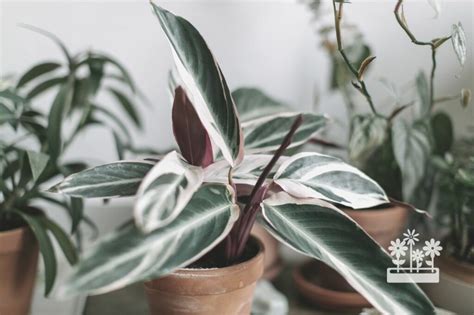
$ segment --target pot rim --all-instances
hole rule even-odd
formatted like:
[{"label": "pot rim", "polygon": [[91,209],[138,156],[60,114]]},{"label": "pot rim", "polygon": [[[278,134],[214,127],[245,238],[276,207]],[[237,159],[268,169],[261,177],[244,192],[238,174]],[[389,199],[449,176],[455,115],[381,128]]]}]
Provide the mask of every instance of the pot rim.
[{"label": "pot rim", "polygon": [[[301,292],[304,290],[314,296],[318,296],[315,302],[319,302],[322,297],[325,300],[320,302],[322,306],[328,308],[341,310],[344,309],[355,309],[370,306],[370,303],[361,294],[356,291],[352,292],[348,291],[339,291],[327,288],[321,285],[309,281],[304,275],[303,270],[313,264],[321,264],[322,262],[315,260],[310,260],[296,267],[293,272],[293,279],[298,290],[302,295],[307,296],[307,293]],[[340,307],[337,307],[337,305],[327,301],[328,296],[336,298]],[[341,303],[341,301],[347,301],[347,303]]]},{"label": "pot rim", "polygon": [[[264,246],[258,238],[251,236],[251,240],[257,245],[257,251],[251,258],[240,263],[225,267],[219,268],[182,268],[162,277],[144,282],[145,290],[153,292],[157,292],[172,293],[184,295],[211,295],[220,294],[237,290],[248,286],[255,282],[262,277],[263,273]],[[239,278],[237,282],[228,279],[233,277]],[[204,282],[195,288],[197,281]]]}]

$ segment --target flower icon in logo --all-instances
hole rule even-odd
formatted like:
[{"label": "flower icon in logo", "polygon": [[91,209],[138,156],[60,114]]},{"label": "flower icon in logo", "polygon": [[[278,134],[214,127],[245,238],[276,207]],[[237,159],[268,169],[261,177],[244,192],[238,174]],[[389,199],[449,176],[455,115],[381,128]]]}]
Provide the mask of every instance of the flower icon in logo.
[{"label": "flower icon in logo", "polygon": [[436,256],[440,256],[440,251],[442,250],[442,246],[440,246],[440,241],[436,241],[433,237],[430,241],[425,241],[425,245],[423,248],[424,252],[425,250],[425,255],[431,257],[431,261],[426,261],[427,265],[431,266],[431,270],[434,271],[434,257]]},{"label": "flower icon in logo", "polygon": [[392,256],[404,256],[406,251],[408,248],[409,247],[405,246],[405,241],[400,241],[400,239],[396,239],[396,241],[391,241],[391,246],[388,247],[389,251],[390,251]]},{"label": "flower icon in logo", "polygon": [[400,269],[400,266],[406,261],[400,259],[401,256],[405,256],[406,251],[409,247],[405,246],[405,241],[400,241],[400,239],[396,239],[396,241],[391,241],[391,246],[387,247],[391,253],[389,254],[396,257],[396,259],[391,261],[397,266],[397,273]]},{"label": "flower icon in logo", "polygon": [[[417,238],[419,235],[420,234],[416,233],[415,229],[411,230],[408,229],[406,233],[403,233],[404,238],[405,237],[403,241],[408,243],[407,244],[409,245],[410,249],[410,253],[412,253],[413,244],[414,246],[416,241],[417,242],[420,240]],[[412,270],[412,260],[410,260],[410,273]]]},{"label": "flower icon in logo", "polygon": [[423,259],[425,257],[424,252],[419,249],[417,249],[412,252],[412,260],[416,262],[416,271],[418,272],[421,265],[422,265]]}]

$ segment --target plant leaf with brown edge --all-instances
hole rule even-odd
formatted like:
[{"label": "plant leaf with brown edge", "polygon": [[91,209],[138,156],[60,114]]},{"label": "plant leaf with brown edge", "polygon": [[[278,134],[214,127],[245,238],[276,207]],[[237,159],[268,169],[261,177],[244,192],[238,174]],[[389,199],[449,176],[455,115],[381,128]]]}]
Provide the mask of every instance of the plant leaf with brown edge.
[{"label": "plant leaf with brown edge", "polygon": [[172,111],[173,132],[177,143],[184,158],[192,165],[205,167],[209,165],[213,162],[212,144],[206,130],[200,120],[192,104],[186,94],[185,90],[179,85],[175,90],[175,96]]}]

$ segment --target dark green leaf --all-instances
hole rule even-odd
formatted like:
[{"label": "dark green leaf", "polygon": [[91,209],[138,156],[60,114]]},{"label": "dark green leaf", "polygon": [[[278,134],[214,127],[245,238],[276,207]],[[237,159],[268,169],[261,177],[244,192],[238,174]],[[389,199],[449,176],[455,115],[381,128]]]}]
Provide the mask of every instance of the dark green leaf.
[{"label": "dark green leaf", "polygon": [[27,223],[33,232],[39,244],[40,251],[43,259],[45,272],[45,297],[50,293],[55,281],[57,270],[57,263],[54,248],[50,238],[48,236],[46,227],[42,223],[43,216],[31,215],[25,213],[20,211],[15,211],[15,213],[22,217]]},{"label": "dark green leaf", "polygon": [[38,96],[39,95],[53,87],[64,83],[67,81],[67,77],[60,77],[56,78],[52,78],[42,82],[30,90],[30,91],[27,95],[27,99],[31,99]]},{"label": "dark green leaf", "polygon": [[42,218],[42,223],[52,234],[56,239],[65,256],[71,265],[76,264],[78,260],[76,250],[72,242],[66,233],[54,222],[45,217]]},{"label": "dark green leaf", "polygon": [[75,233],[83,217],[84,213],[83,204],[83,200],[80,198],[71,197],[70,204],[71,204],[70,209],[71,221],[71,233]]},{"label": "dark green leaf", "polygon": [[128,97],[116,89],[111,88],[109,89],[112,94],[122,106],[125,112],[133,121],[136,125],[137,127],[141,127],[141,122],[137,112],[136,111],[135,105],[130,101]]},{"label": "dark green leaf", "polygon": [[36,79],[36,78],[53,71],[61,67],[61,65],[57,63],[53,62],[45,62],[47,63],[42,63],[37,65],[33,67],[24,74],[19,80],[16,87],[17,89],[23,86],[32,80]]},{"label": "dark green leaf", "polygon": [[442,112],[438,112],[432,116],[431,121],[431,126],[433,135],[434,145],[434,150],[435,154],[442,156],[451,149],[454,139],[454,133],[453,126],[452,122],[450,118],[446,113]]}]

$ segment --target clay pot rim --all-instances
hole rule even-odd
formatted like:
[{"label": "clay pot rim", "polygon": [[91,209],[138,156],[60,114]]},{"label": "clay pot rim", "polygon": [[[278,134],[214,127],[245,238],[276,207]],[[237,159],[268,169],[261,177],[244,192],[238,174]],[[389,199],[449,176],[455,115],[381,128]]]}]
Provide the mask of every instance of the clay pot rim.
[{"label": "clay pot rim", "polygon": [[11,229],[3,231],[0,231],[0,237],[10,237],[14,235],[19,233],[23,233],[29,229],[29,226],[27,225],[23,225],[25,226],[18,227]]},{"label": "clay pot rim", "polygon": [[[182,268],[162,277],[144,282],[145,289],[148,291],[167,293],[173,292],[186,295],[189,293],[182,293],[188,290],[182,286],[192,285],[193,281],[204,281],[204,285],[199,288],[200,293],[194,292],[190,295],[216,295],[237,290],[252,284],[262,277],[263,273],[264,246],[258,238],[252,236],[251,240],[257,247],[256,253],[249,259],[234,265],[220,268]],[[228,283],[224,291],[221,289],[213,287],[216,282]],[[238,276],[240,280],[238,284],[226,279]],[[181,284],[176,286],[177,281]]]},{"label": "clay pot rim", "polygon": [[[312,260],[310,260],[296,267],[293,272],[293,279],[296,285],[297,289],[301,292],[303,296],[307,296],[307,293],[318,297],[318,299],[324,298],[325,299],[330,296],[339,301],[338,306],[334,305],[330,302],[321,301],[321,306],[327,309],[340,310],[357,309],[370,306],[370,303],[361,294],[356,291],[352,292],[344,291],[340,291],[329,289],[315,283],[308,281],[302,271],[309,266],[315,264],[320,264],[323,262]],[[307,290],[306,294],[302,293],[302,289]],[[342,302],[346,300],[346,304]]]}]

